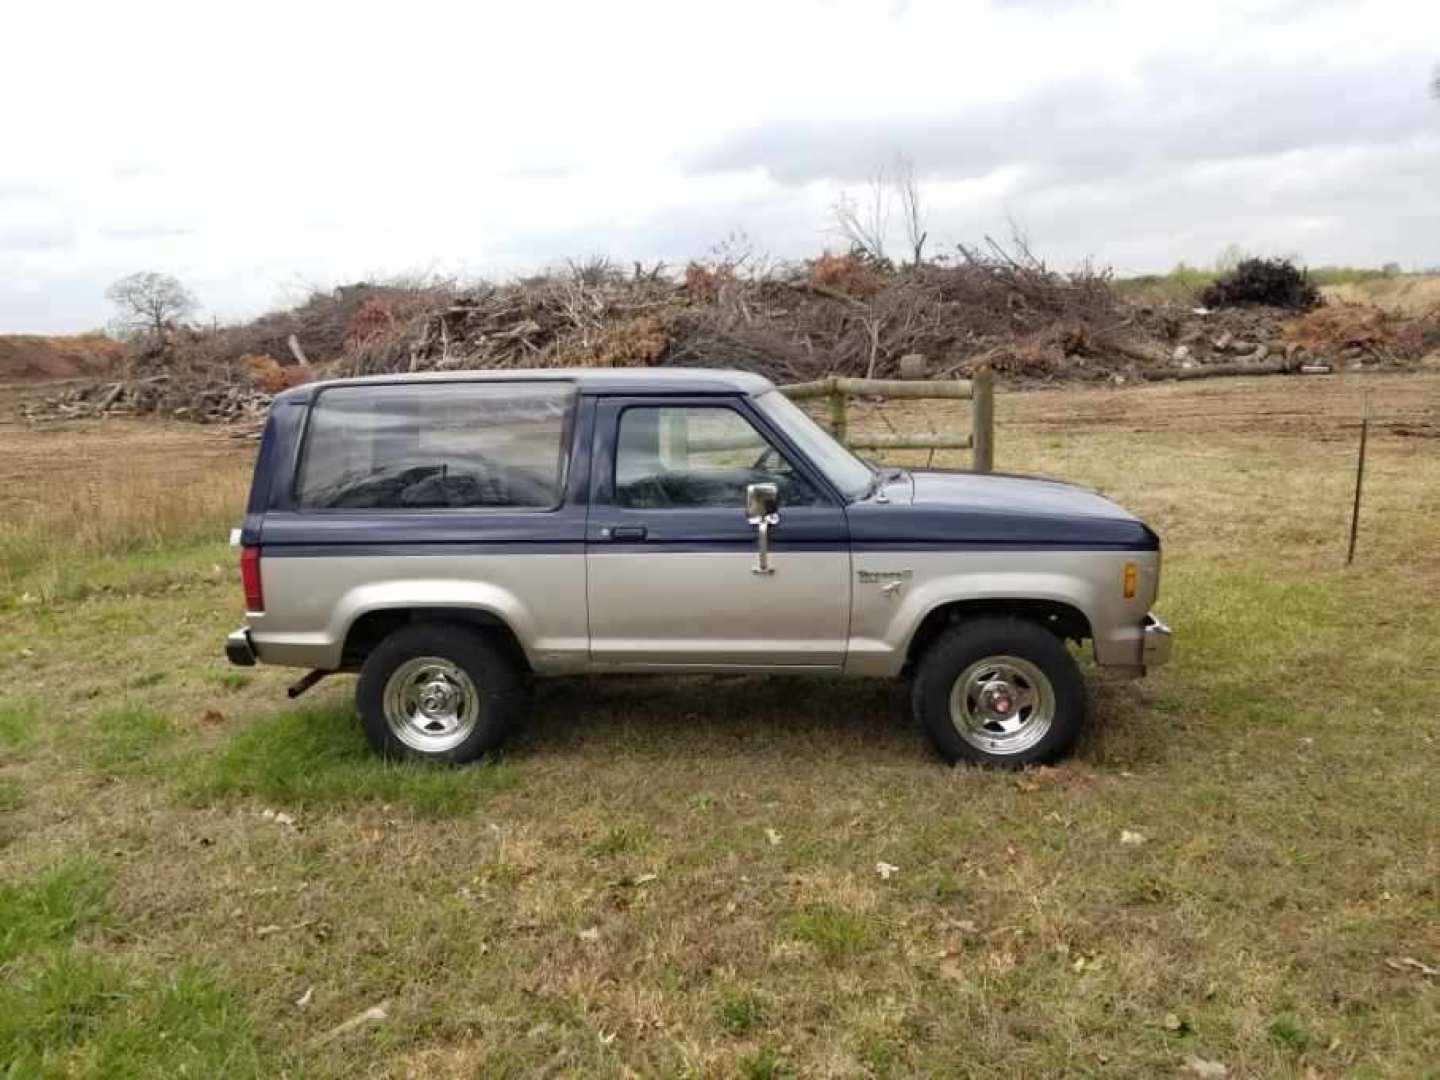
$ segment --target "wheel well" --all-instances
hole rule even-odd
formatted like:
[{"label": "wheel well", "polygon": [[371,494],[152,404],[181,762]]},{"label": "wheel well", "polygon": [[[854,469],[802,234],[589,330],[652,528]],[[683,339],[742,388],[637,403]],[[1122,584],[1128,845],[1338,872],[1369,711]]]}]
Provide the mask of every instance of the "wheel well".
[{"label": "wheel well", "polygon": [[360,616],[349,628],[342,649],[342,669],[357,670],[376,646],[393,632],[405,626],[423,622],[450,622],[482,630],[503,646],[521,670],[530,671],[528,660],[517,636],[504,620],[491,612],[476,609],[441,607],[413,607],[370,611]]},{"label": "wheel well", "polygon": [[1016,617],[1034,622],[1050,630],[1063,640],[1070,639],[1078,643],[1092,636],[1089,622],[1084,613],[1074,606],[1055,601],[1028,599],[985,599],[958,601],[941,605],[928,613],[912,637],[906,656],[905,669],[910,669],[936,639],[951,625],[962,620],[986,616],[1001,616]]}]

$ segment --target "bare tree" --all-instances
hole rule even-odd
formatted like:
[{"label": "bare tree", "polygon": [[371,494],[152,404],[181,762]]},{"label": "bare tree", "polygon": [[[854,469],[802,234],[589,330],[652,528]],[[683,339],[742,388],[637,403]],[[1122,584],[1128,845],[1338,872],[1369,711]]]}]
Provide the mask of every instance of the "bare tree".
[{"label": "bare tree", "polygon": [[928,236],[918,180],[913,160],[903,154],[897,154],[892,173],[880,168],[869,183],[863,200],[857,200],[844,191],[832,209],[835,231],[848,242],[852,250],[858,251],[880,263],[886,260],[886,245],[890,230],[891,199],[898,203],[904,231],[913,265],[920,266]]},{"label": "bare tree", "polygon": [[836,231],[854,248],[878,262],[886,261],[885,246],[889,225],[889,186],[885,172],[881,168],[869,183],[864,203],[858,202],[843,190],[832,210]]},{"label": "bare tree", "polygon": [[912,265],[917,267],[922,263],[924,246],[928,238],[914,163],[907,155],[897,155],[894,185],[898,196],[907,240],[912,252]]},{"label": "bare tree", "polygon": [[117,280],[106,291],[106,298],[119,308],[118,322],[126,330],[161,334],[168,325],[186,317],[198,307],[197,299],[174,276],[153,272],[138,272]]}]

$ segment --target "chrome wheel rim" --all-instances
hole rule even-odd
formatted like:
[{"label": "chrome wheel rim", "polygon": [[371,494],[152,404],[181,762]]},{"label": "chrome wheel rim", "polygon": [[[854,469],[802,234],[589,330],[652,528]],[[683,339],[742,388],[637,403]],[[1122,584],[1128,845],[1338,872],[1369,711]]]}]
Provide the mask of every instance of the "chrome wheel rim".
[{"label": "chrome wheel rim", "polygon": [[952,722],[958,734],[970,745],[988,754],[1009,755],[1021,753],[1035,746],[1050,731],[1055,715],[1055,694],[1050,680],[1038,666],[1023,658],[1011,656],[992,656],[975,662],[963,671],[952,686],[949,702]]},{"label": "chrome wheel rim", "polygon": [[406,746],[421,752],[438,753],[454,748],[469,736],[479,720],[480,693],[469,675],[455,663],[441,657],[417,657],[402,664],[390,676],[384,691],[384,715],[393,736]]}]

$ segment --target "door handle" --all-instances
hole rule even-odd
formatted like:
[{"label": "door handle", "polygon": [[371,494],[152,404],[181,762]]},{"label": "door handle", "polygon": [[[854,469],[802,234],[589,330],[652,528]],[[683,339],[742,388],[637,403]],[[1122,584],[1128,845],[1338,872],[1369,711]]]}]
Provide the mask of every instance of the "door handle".
[{"label": "door handle", "polygon": [[635,525],[637,526],[615,526],[610,531],[610,539],[617,541],[627,541],[644,540],[647,536],[647,530],[645,526]]},{"label": "door handle", "polygon": [[752,567],[752,573],[759,575],[769,575],[774,573],[774,568],[770,561],[770,540],[769,533],[771,528],[779,523],[779,514],[773,512],[750,518],[749,523],[756,526],[758,530],[758,544],[757,561]]}]

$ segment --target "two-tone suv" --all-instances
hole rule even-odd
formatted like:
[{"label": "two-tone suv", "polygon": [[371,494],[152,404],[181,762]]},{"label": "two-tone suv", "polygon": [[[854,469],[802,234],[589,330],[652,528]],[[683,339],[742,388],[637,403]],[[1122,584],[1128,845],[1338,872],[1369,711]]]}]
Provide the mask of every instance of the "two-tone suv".
[{"label": "two-tone suv", "polygon": [[386,755],[464,763],[497,746],[526,706],[531,677],[601,673],[775,672],[913,678],[913,711],[943,757],[1014,766],[1055,758],[1084,725],[1087,694],[1067,641],[1090,641],[1096,662],[1140,672],[1167,659],[1171,632],[1148,612],[1159,586],[1160,546],[1154,531],[1098,493],[1042,479],[877,467],[855,457],[762,377],[731,371],[664,369],[558,369],[377,377],[306,385],[278,395],[268,416],[239,543],[248,625],[228,636],[227,655],[236,664],[268,663],[310,669],[291,696],[333,672],[358,672],[357,706],[371,744]]}]

